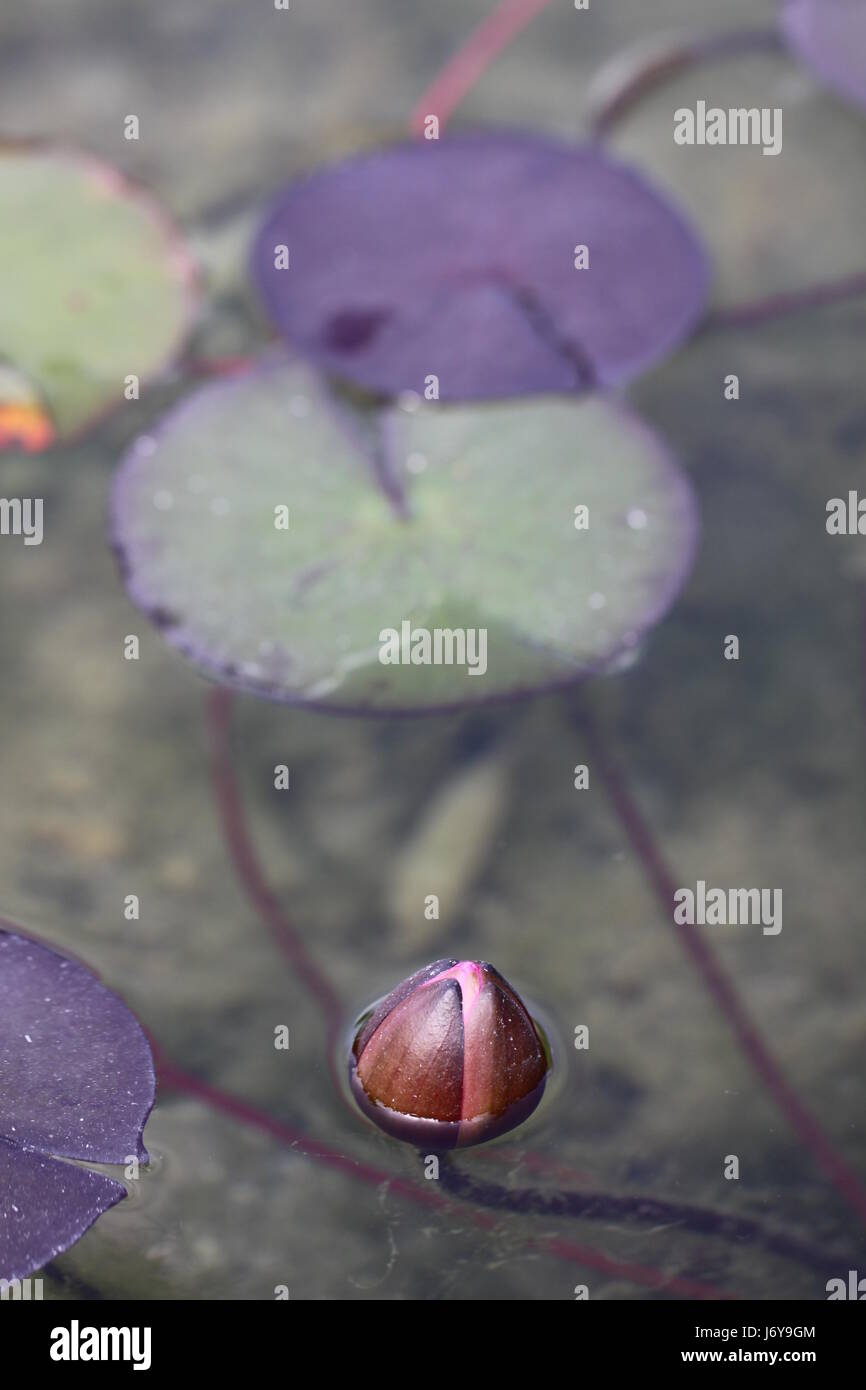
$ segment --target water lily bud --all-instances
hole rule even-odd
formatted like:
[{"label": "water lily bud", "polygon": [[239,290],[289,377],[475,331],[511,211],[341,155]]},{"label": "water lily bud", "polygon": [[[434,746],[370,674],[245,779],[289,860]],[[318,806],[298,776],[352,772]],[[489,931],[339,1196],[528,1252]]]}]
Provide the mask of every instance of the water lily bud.
[{"label": "water lily bud", "polygon": [[351,1089],[359,1105],[384,1131],[422,1147],[441,1150],[483,1142],[519,1125],[539,1104],[552,1063],[545,1037],[510,984],[488,963],[445,959],[434,962],[406,979],[361,1018],[352,1046],[349,1067]]}]

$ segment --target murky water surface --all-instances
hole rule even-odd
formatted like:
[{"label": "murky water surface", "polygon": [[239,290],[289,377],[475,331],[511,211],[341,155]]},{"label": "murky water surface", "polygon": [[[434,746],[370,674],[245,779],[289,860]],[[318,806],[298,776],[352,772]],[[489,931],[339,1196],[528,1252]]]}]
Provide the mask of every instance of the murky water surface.
[{"label": "murky water surface", "polygon": [[[594,771],[588,792],[573,790],[574,764],[591,761],[573,718],[577,696],[486,714],[404,722],[326,718],[240,698],[234,712],[234,752],[256,845],[280,900],[345,1002],[346,1019],[425,960],[446,955],[489,959],[542,1006],[563,1043],[558,1084],[526,1129],[457,1161],[472,1176],[519,1187],[577,1186],[702,1204],[764,1221],[821,1248],[850,1250],[855,1223],[751,1073],[674,938]],[[826,535],[825,502],[862,482],[866,433],[862,372],[864,301],[755,328],[702,335],[630,391],[630,399],[671,443],[694,481],[704,516],[699,561],[685,593],[632,668],[582,691],[679,883],[782,889],[784,929],[704,928],[789,1078],[855,1168],[863,1169],[864,777],[862,630],[865,541]],[[210,792],[203,682],[126,601],[104,538],[107,487],[120,451],[182,389],[178,383],[121,412],[85,442],[39,459],[2,459],[3,494],[46,497],[46,541],[39,550],[0,544],[0,912],[89,960],[128,1001],[174,1062],[346,1157],[425,1186],[419,1158],[370,1129],[331,1090],[325,1030],[313,1000],[275,948],[232,874]],[[409,6],[399,0],[298,0],[285,18],[229,0],[36,1],[4,13],[0,65],[0,129],[4,135],[57,135],[81,143],[149,184],[180,220],[210,273],[214,304],[198,331],[203,353],[248,352],[265,337],[243,284],[241,252],[261,202],[296,169],[401,132],[417,95],[488,6],[481,0]],[[599,1300],[663,1296],[618,1267],[638,1265],[754,1298],[823,1298],[823,1278],[797,1262],[672,1227],[495,1212],[482,1225],[472,1204],[431,1211],[347,1165],[317,1160],[194,1099],[164,1092],[146,1131],[153,1169],[57,1266],[52,1297],[86,1288],[103,1297],[270,1299],[281,1284],[297,1299],[569,1299],[580,1282]],[[766,54],[684,75],[647,100],[611,142],[692,210],[716,257],[720,304],[780,291],[863,268],[866,126],[781,57]],[[769,21],[769,1],[612,0],[579,17],[562,4],[535,22],[465,101],[459,120],[530,126],[579,137],[588,78],[625,43],[701,16],[708,25]],[[671,140],[671,110],[697,101],[785,106],[785,155],[773,161],[753,150],[679,151]],[[596,1248],[614,1264],[572,1263],[543,1242],[553,1236]],[[438,923],[406,909],[419,893],[439,891],[447,907]],[[141,662],[122,660],[123,636],[140,634]],[[291,767],[291,793],[273,791],[274,764]],[[123,142],[122,118],[139,114],[141,142]],[[141,920],[123,920],[127,894],[140,895]],[[725,402],[721,383],[735,371],[741,400]],[[740,636],[740,661],[722,659],[727,634]],[[590,1027],[589,1052],[570,1046],[577,1025]],[[290,1051],[273,1048],[277,1025],[290,1028]],[[739,1180],[724,1179],[727,1155],[739,1156]]]}]

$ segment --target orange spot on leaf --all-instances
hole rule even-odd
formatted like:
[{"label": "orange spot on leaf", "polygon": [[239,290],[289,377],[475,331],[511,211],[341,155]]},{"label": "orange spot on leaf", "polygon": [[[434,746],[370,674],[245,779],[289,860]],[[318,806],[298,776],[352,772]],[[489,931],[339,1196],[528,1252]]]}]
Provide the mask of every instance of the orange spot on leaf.
[{"label": "orange spot on leaf", "polygon": [[36,453],[46,448],[55,440],[55,432],[52,422],[38,403],[18,403],[6,404],[0,403],[0,449],[13,447],[22,448],[27,452]]}]

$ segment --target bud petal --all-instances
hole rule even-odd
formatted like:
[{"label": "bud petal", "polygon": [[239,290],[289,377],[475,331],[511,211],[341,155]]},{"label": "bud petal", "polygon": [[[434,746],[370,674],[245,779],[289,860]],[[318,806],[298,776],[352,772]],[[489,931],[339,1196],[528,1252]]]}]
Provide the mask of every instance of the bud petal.
[{"label": "bud petal", "polygon": [[498,1116],[537,1087],[543,1080],[548,1069],[545,1055],[533,1024],[524,1006],[516,1002],[489,979],[465,1021],[464,1070],[461,1118],[469,1120],[486,1115]]},{"label": "bud petal", "polygon": [[349,1070],[353,1094],[363,1110],[389,1133],[417,1144],[442,1149],[482,1142],[519,1124],[539,1103],[551,1063],[540,1031],[511,985],[486,962],[439,960],[410,976],[375,1006],[361,1022],[353,1044]]},{"label": "bud petal", "polygon": [[427,985],[399,1003],[374,1032],[358,1060],[357,1075],[366,1091],[380,1104],[405,1114],[455,1122],[461,1118],[464,1038],[460,987],[455,980],[441,980]]}]

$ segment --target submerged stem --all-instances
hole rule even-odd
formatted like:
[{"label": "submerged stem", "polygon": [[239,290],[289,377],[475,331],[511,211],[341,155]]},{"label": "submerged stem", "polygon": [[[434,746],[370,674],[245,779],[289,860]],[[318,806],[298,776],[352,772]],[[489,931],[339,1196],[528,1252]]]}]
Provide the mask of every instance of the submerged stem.
[{"label": "submerged stem", "polygon": [[828,306],[866,295],[866,271],[845,276],[797,291],[783,292],[761,299],[719,308],[710,312],[698,332],[704,333],[764,323],[792,314]]},{"label": "submerged stem", "polygon": [[589,747],[615,813],[641,863],[664,916],[672,926],[679,943],[696,968],[716,1006],[729,1025],[744,1056],[787,1121],[842,1198],[866,1225],[866,1188],[786,1078],[741,999],[739,993],[712,950],[693,925],[677,922],[674,913],[677,886],[666,862],[617,765],[613,761],[594,721],[586,710],[577,716],[577,723]]},{"label": "submerged stem", "polygon": [[412,112],[410,127],[412,135],[423,135],[427,116],[436,115],[441,127],[495,59],[526,26],[546,7],[550,0],[503,0],[461,46],[421,96]]},{"label": "submerged stem", "polygon": [[769,1253],[801,1264],[826,1276],[845,1267],[849,1256],[829,1254],[783,1233],[770,1230],[754,1219],[733,1216],[697,1205],[676,1203],[638,1195],[613,1195],[608,1193],[524,1188],[510,1189],[491,1182],[477,1179],[456,1168],[450,1158],[441,1158],[439,1174],[443,1186],[454,1195],[483,1206],[516,1213],[608,1222],[625,1221],[642,1225],[679,1227],[693,1234],[715,1237],[732,1243],[757,1245]]},{"label": "submerged stem", "polygon": [[588,97],[589,131],[592,138],[600,139],[647,94],[681,71],[698,64],[740,55],[745,52],[778,51],[782,46],[781,34],[774,26],[760,29],[740,29],[719,33],[701,33],[667,34],[642,43],[612,60],[602,68],[592,83]]},{"label": "submerged stem", "polygon": [[[297,930],[283,909],[266,878],[247,827],[241,794],[232,763],[229,743],[233,698],[232,691],[218,685],[207,695],[206,718],[211,747],[213,788],[221,827],[227,849],[241,885],[278,948],[287,959],[296,975],[307,987],[320,1008],[332,1038],[340,1028],[343,1016],[342,1003],[330,980],[313,960]],[[334,1050],[329,1044],[329,1059]]]},{"label": "submerged stem", "polygon": [[[463,1205],[464,1199],[458,1197],[459,1205],[436,1192],[433,1184],[415,1182],[341,1153],[324,1142],[295,1128],[244,1100],[220,1089],[178,1067],[154,1044],[155,1059],[161,1086],[184,1094],[235,1121],[265,1133],[304,1157],[318,1161],[352,1179],[376,1188],[381,1192],[388,1191],[425,1209],[461,1214],[482,1230],[495,1230],[496,1220],[484,1211]],[[735,1297],[708,1283],[670,1276],[653,1266],[621,1262],[594,1248],[555,1237],[527,1239],[527,1247],[614,1278],[620,1278],[644,1287],[663,1290],[686,1299],[720,1300]]]}]

